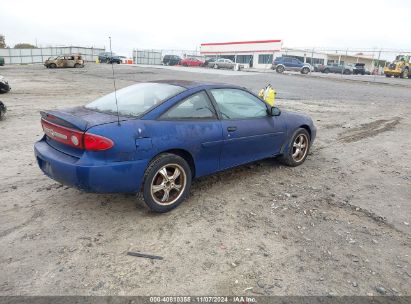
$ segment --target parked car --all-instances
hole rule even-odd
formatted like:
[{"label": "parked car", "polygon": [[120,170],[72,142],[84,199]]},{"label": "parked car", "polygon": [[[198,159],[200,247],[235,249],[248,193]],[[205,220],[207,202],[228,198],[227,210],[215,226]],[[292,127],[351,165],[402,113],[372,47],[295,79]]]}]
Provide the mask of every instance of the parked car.
[{"label": "parked car", "polygon": [[114,56],[107,58],[106,62],[110,64],[112,63],[121,64],[123,60],[127,58],[128,57],[115,55]]},{"label": "parked car", "polygon": [[218,59],[216,57],[211,57],[213,58],[206,58],[205,62],[204,62],[203,66],[208,67],[209,67],[212,65],[210,64],[214,62]]},{"label": "parked car", "polygon": [[0,102],[0,119],[1,121],[4,117],[7,111],[7,107],[5,105],[1,100]]},{"label": "parked car", "polygon": [[100,54],[99,52],[98,59],[100,63],[107,63],[108,63],[108,62],[112,56],[113,57],[117,55],[116,54],[111,52],[101,52]]},{"label": "parked car", "polygon": [[48,68],[83,68],[84,66],[84,61],[82,56],[80,55],[63,55],[61,56],[54,57],[50,57],[45,61],[44,65]]},{"label": "parked car", "polygon": [[365,63],[356,63],[353,68],[353,71],[352,71],[354,75],[358,75],[359,74],[364,75],[368,75],[372,74],[365,68]]},{"label": "parked car", "polygon": [[235,65],[235,62],[231,61],[233,60],[223,58],[219,58],[213,62],[209,62],[209,66],[214,68],[217,69],[221,68],[230,69],[234,69]]},{"label": "parked car", "polygon": [[2,57],[0,57],[0,66],[4,66],[5,62],[4,58]]},{"label": "parked car", "polygon": [[34,146],[35,156],[40,169],[48,176],[63,184],[91,192],[108,193],[130,193],[142,191],[144,200],[149,208],[157,212],[166,212],[178,206],[188,195],[192,179],[264,158],[279,156],[284,163],[290,166],[297,166],[303,163],[316,136],[316,129],[311,118],[302,114],[282,111],[269,105],[252,93],[241,87],[221,84],[208,84],[185,81],[158,81],[132,85],[100,98],[82,107],[45,111],[41,112],[41,122],[45,135]]},{"label": "parked car", "polygon": [[180,63],[183,66],[202,66],[204,63],[204,61],[200,60],[197,58],[188,57],[181,60]]},{"label": "parked car", "polygon": [[163,58],[163,65],[171,66],[180,64],[181,58],[179,56],[175,55],[165,55]]},{"label": "parked car", "polygon": [[275,72],[279,73],[283,73],[285,71],[298,71],[303,74],[308,74],[309,72],[314,70],[312,66],[310,64],[301,62],[301,61],[295,58],[291,57],[281,56],[283,57],[276,57],[272,65],[272,69],[277,71]]},{"label": "parked car", "polygon": [[0,93],[6,93],[10,91],[11,89],[11,88],[7,80],[2,76],[0,76]]},{"label": "parked car", "polygon": [[343,65],[336,63],[331,63],[333,64],[328,64],[321,67],[320,72],[325,73],[333,73],[349,75],[353,73],[354,67],[351,65]]}]

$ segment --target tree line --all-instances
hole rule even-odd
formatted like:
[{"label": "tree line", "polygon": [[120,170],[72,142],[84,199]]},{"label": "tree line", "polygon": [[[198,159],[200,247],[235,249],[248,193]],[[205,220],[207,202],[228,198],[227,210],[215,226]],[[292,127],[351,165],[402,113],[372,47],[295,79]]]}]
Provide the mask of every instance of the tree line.
[{"label": "tree line", "polygon": [[[31,49],[36,48],[38,47],[29,43],[16,43],[13,48],[18,49]],[[5,36],[1,34],[0,35],[0,48],[10,48],[10,47],[6,45],[5,38]]]}]

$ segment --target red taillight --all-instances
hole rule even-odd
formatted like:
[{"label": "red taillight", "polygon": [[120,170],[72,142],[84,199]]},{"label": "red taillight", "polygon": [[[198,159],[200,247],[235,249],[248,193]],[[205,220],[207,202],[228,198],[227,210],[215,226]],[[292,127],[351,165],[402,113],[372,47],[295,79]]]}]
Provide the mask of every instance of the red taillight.
[{"label": "red taillight", "polygon": [[89,133],[86,133],[58,125],[55,124],[42,119],[41,122],[44,132],[50,138],[54,140],[62,143],[76,148],[83,149],[91,151],[102,151],[107,150],[113,147],[114,145],[113,141],[105,137]]},{"label": "red taillight", "polygon": [[86,150],[95,151],[100,151],[107,150],[113,147],[114,143],[109,139],[101,136],[88,133],[84,133],[84,147]]},{"label": "red taillight", "polygon": [[41,119],[41,123],[43,128],[43,130],[48,137],[54,140],[73,147],[81,149],[83,148],[83,132],[76,130],[57,125],[48,121]]}]

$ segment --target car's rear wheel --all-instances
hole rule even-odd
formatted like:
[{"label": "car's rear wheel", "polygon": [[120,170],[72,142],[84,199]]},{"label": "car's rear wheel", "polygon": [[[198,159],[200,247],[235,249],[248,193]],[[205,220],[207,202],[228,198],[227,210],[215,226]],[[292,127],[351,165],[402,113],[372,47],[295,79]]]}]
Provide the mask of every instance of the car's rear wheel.
[{"label": "car's rear wheel", "polygon": [[148,207],[153,211],[162,213],[167,212],[173,209],[183,202],[190,190],[192,175],[191,170],[187,162],[179,156],[174,154],[165,153],[160,155],[153,160],[148,167],[145,173],[143,187],[143,194],[144,200]]},{"label": "car's rear wheel", "polygon": [[283,73],[285,69],[283,66],[279,66],[276,68],[276,72],[279,73]]},{"label": "car's rear wheel", "polygon": [[77,63],[74,65],[74,68],[81,68],[81,64]]},{"label": "car's rear wheel", "polygon": [[310,70],[308,67],[304,67],[301,71],[302,74],[308,74]]},{"label": "car's rear wheel", "polygon": [[330,71],[329,69],[324,69],[323,72],[324,73],[328,74]]},{"label": "car's rear wheel", "polygon": [[283,163],[289,166],[293,166],[294,167],[302,164],[305,160],[308,154],[310,146],[310,136],[307,130],[303,128],[298,128],[294,134],[288,146],[288,150],[283,154],[282,159]]},{"label": "car's rear wheel", "polygon": [[220,67],[216,64],[214,64],[213,68],[216,69],[218,69]]},{"label": "car's rear wheel", "polygon": [[57,65],[53,63],[48,66],[51,68],[57,68]]},{"label": "car's rear wheel", "polygon": [[347,69],[343,71],[343,74],[346,75],[350,75],[351,73],[351,71]]}]

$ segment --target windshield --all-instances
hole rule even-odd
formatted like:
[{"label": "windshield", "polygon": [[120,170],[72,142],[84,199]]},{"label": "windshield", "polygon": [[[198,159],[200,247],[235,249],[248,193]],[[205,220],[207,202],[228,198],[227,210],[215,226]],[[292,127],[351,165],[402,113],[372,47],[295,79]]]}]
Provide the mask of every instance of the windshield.
[{"label": "windshield", "polygon": [[[118,110],[120,115],[131,116],[138,116],[143,113],[166,100],[180,93],[185,90],[185,88],[178,86],[162,83],[140,83],[121,89],[117,91]],[[85,106],[88,109],[99,111],[101,112],[116,113],[116,105],[114,92],[113,92],[90,103]]]}]

